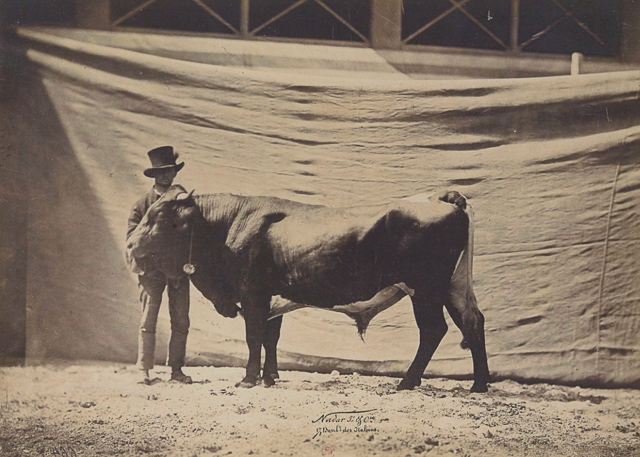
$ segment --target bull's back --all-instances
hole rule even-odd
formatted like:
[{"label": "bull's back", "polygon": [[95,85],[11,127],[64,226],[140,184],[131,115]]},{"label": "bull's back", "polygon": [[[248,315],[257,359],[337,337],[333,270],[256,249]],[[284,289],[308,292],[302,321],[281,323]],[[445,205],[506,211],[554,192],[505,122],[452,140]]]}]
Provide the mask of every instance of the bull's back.
[{"label": "bull's back", "polygon": [[465,214],[452,205],[440,202],[398,202],[386,207],[359,208],[354,210],[336,210],[316,206],[289,213],[282,221],[271,226],[268,233],[272,252],[277,293],[287,298],[316,306],[327,307],[369,299],[383,288],[399,282],[414,283],[418,277],[423,278],[426,271],[448,263],[452,250],[461,252],[466,238],[466,227],[459,213]]}]

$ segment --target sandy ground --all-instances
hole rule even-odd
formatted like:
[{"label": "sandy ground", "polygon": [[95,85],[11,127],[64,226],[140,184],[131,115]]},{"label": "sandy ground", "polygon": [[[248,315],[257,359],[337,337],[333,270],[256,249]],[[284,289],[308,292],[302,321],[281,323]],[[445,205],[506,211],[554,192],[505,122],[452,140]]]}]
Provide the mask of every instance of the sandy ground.
[{"label": "sandy ground", "polygon": [[546,385],[523,385],[510,381],[493,383],[488,394],[470,394],[468,381],[428,379],[415,391],[395,392],[396,378],[281,371],[281,379],[274,388],[235,389],[234,384],[243,376],[242,368],[185,368],[196,382],[190,386],[168,382],[167,368],[157,369],[158,380],[151,386],[137,385],[134,367],[107,363],[63,364],[0,369],[1,407],[0,454],[10,456],[49,455],[107,455],[196,456],[221,455],[292,456],[369,456],[374,455],[407,456],[424,455],[497,456],[640,456],[640,391],[583,389]]}]

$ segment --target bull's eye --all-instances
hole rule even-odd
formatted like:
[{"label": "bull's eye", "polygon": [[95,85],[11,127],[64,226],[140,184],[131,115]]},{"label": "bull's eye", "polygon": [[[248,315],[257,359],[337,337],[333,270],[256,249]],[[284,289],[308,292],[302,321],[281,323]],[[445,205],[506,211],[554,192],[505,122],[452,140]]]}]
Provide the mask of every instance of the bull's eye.
[{"label": "bull's eye", "polygon": [[174,230],[177,229],[177,223],[173,222],[175,223],[172,223],[172,227]]}]

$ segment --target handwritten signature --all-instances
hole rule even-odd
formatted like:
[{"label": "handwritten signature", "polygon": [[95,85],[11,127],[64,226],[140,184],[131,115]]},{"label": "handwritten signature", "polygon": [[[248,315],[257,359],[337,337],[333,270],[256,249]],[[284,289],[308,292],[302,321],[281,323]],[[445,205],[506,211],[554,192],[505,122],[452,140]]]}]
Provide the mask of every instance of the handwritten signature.
[{"label": "handwritten signature", "polygon": [[378,410],[374,409],[359,411],[338,411],[325,414],[312,421],[313,424],[323,425],[317,427],[314,435],[312,439],[314,439],[325,434],[338,433],[366,433],[379,431],[372,424],[376,422],[376,417],[373,413]]}]

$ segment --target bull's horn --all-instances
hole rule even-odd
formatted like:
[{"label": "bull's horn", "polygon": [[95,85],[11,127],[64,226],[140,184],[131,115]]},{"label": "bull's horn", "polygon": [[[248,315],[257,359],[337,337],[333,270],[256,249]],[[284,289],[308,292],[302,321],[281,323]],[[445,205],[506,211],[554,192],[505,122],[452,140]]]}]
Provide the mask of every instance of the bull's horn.
[{"label": "bull's horn", "polygon": [[176,200],[182,201],[180,200],[186,200],[192,197],[193,193],[194,193],[195,189],[192,189],[188,194],[184,193],[185,192],[179,194],[176,196]]}]

